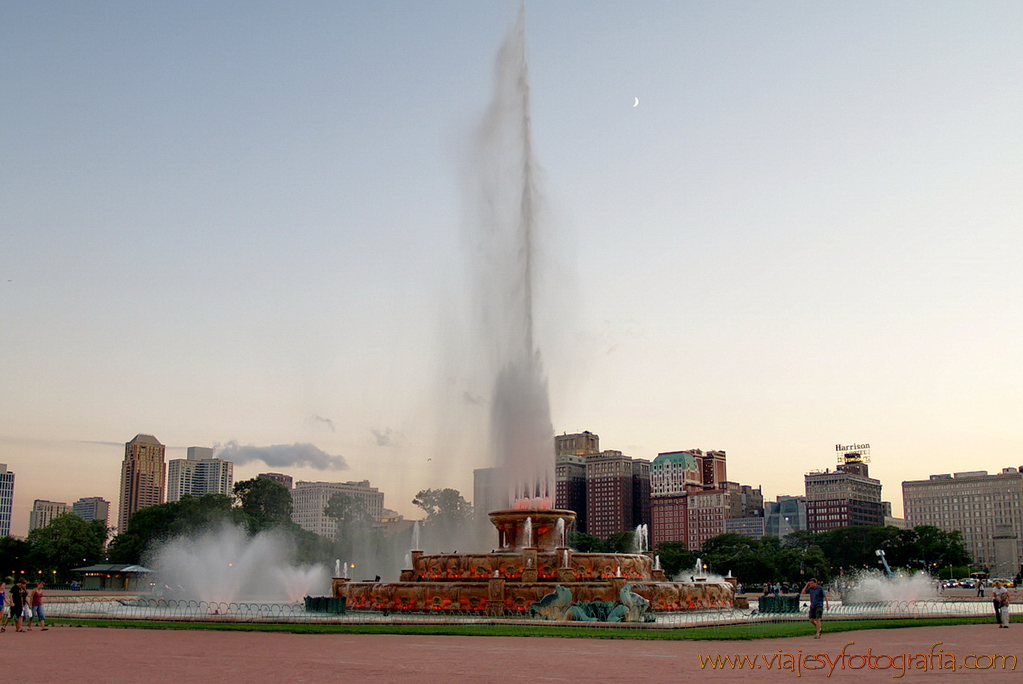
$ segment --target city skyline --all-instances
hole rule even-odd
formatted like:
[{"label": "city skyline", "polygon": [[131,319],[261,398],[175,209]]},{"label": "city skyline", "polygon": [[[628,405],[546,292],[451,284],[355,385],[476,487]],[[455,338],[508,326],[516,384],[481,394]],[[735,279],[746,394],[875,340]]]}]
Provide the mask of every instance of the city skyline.
[{"label": "city skyline", "polygon": [[[516,11],[509,5],[450,0],[413,7],[310,1],[240,13],[188,0],[164,8],[114,2],[114,9],[48,1],[0,7],[1,111],[0,300],[0,462],[17,475],[13,530],[24,532],[33,500],[69,501],[99,495],[117,505],[117,473],[125,442],[138,433],[154,434],[176,459],[192,444],[233,449],[236,481],[273,469],[303,480],[368,480],[388,496],[386,506],[411,516],[415,491],[436,486],[472,492],[472,469],[487,466],[486,354],[472,334],[463,190],[467,142],[491,95],[494,54]],[[834,466],[834,444],[869,441],[884,497],[901,510],[900,483],[937,473],[1015,467],[1023,463],[1018,349],[1023,346],[1019,257],[1023,250],[1022,46],[1015,29],[1023,19],[1019,3],[858,3],[854,8],[806,3],[648,2],[640,10],[612,2],[525,3],[535,155],[542,170],[544,225],[535,312],[556,433],[595,430],[607,446],[636,459],[691,448],[726,450],[736,480],[762,486],[768,498],[802,493],[802,473]]]}]

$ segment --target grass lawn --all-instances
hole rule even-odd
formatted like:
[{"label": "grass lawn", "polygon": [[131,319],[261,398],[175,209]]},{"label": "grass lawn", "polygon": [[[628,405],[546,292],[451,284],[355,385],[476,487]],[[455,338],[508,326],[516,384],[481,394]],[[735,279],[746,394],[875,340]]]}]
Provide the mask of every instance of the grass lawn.
[{"label": "grass lawn", "polygon": [[[223,622],[79,619],[58,619],[51,621],[57,625],[144,629],[174,629],[279,632],[302,634],[375,634],[548,637],[578,638],[690,640],[749,640],[812,635],[813,628],[808,621],[764,622],[680,629],[642,626],[626,627],[618,625],[598,626],[588,625],[584,626],[521,624],[364,624]],[[824,632],[829,633],[874,629],[886,629],[992,623],[992,618],[977,617],[824,620]]]}]

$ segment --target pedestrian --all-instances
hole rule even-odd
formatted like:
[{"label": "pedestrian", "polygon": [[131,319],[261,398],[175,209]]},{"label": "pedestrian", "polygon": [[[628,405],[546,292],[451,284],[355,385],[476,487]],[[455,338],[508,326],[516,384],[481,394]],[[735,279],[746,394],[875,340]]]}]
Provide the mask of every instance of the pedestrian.
[{"label": "pedestrian", "polygon": [[982,579],[978,581],[977,588],[977,596],[983,599],[985,592],[984,586],[984,582]]},{"label": "pedestrian", "polygon": [[5,632],[7,623],[9,619],[9,615],[7,603],[7,596],[8,582],[13,580],[11,578],[0,579],[0,632]]},{"label": "pedestrian", "polygon": [[826,604],[829,610],[831,605],[828,600],[824,589],[818,582],[816,578],[812,578],[804,587],[800,593],[807,593],[810,599],[809,610],[809,619],[811,623],[816,629],[815,639],[821,638],[823,612]]},{"label": "pedestrian", "polygon": [[41,628],[41,631],[49,631],[46,626],[43,605],[43,590],[45,586],[44,581],[39,581],[35,589],[31,595],[31,608],[34,615],[35,619]]},{"label": "pedestrian", "polygon": [[22,628],[23,614],[27,598],[26,580],[22,576],[11,591],[11,616],[15,623],[16,632],[25,632],[26,630]]},{"label": "pedestrian", "polygon": [[992,601],[995,613],[996,623],[1002,626],[1001,621],[1002,596],[1008,594],[1008,591],[1000,581],[994,581],[992,587]]},{"label": "pedestrian", "polygon": [[999,608],[1000,628],[1008,628],[1010,621],[1010,597],[1007,588],[1003,587],[1004,591],[1001,595]]}]

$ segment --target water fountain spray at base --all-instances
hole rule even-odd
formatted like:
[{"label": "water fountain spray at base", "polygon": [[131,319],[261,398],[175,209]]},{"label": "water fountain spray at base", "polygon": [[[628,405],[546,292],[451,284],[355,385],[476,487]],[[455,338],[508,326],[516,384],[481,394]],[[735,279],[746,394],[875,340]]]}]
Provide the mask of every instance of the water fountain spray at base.
[{"label": "water fountain spray at base", "polygon": [[285,601],[301,601],[304,596],[322,592],[330,584],[329,571],[325,566],[295,566],[288,560],[290,548],[286,537],[272,532],[262,532],[250,537],[241,527],[225,526],[194,537],[179,537],[156,549],[151,562],[154,569],[154,594],[157,598],[174,599],[188,599],[210,602],[232,602],[242,600]]}]

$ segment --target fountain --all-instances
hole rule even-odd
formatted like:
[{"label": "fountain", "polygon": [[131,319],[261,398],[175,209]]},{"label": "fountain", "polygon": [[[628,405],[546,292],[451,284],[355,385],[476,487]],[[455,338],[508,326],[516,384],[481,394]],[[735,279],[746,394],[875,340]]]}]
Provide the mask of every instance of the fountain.
[{"label": "fountain", "polygon": [[[507,510],[491,512],[490,517],[498,532],[499,548],[493,553],[427,555],[418,550],[411,553],[411,567],[402,571],[400,582],[353,582],[340,576],[333,579],[333,596],[346,599],[348,610],[365,610],[389,613],[419,613],[503,615],[526,615],[531,605],[551,594],[568,591],[573,602],[618,602],[625,584],[632,584],[630,592],[648,601],[650,610],[661,612],[732,608],[734,603],[734,585],[724,581],[670,582],[656,565],[652,554],[620,554],[580,553],[561,546],[556,524],[560,517],[569,526],[576,520],[574,511],[556,510]],[[532,535],[527,535],[527,526],[532,529]]]},{"label": "fountain", "polygon": [[936,599],[938,595],[933,578],[927,573],[918,571],[909,575],[889,574],[889,568],[887,572],[876,570],[866,570],[856,573],[849,581],[842,583],[840,590],[843,605],[875,603],[910,602]]},{"label": "fountain", "polygon": [[157,548],[152,560],[154,571],[154,594],[157,599],[188,599],[217,603],[228,603],[244,599],[255,600],[295,602],[329,585],[329,571],[323,566],[296,567],[287,561],[287,540],[274,532],[261,532],[250,538],[240,527],[226,526],[195,537],[178,537]]},{"label": "fountain", "polygon": [[425,555],[418,547],[418,529],[414,530],[411,561],[398,582],[352,582],[346,577],[333,578],[333,596],[346,599],[348,610],[506,615],[527,613],[532,605],[568,607],[574,603],[619,603],[626,608],[612,612],[624,619],[638,619],[640,605],[658,612],[733,607],[734,587],[726,582],[670,582],[654,564],[644,526],[636,533],[639,554],[581,554],[566,547],[565,532],[575,522],[576,512],[554,509],[555,482],[552,427],[546,381],[534,334],[534,288],[539,202],[535,180],[523,14],[520,19],[499,50],[494,95],[470,156],[475,164],[467,177],[474,185],[470,206],[477,208],[472,238],[481,250],[472,263],[483,264],[475,292],[484,299],[486,350],[492,354],[491,366],[495,371],[491,399],[491,445],[496,462],[508,479],[508,498],[513,508],[488,513],[498,533],[498,549],[492,553]]}]

